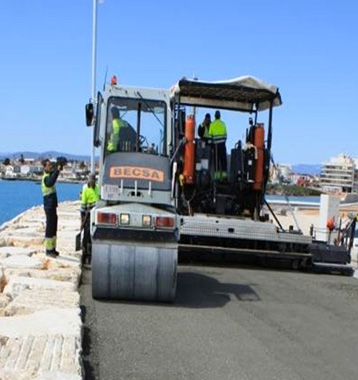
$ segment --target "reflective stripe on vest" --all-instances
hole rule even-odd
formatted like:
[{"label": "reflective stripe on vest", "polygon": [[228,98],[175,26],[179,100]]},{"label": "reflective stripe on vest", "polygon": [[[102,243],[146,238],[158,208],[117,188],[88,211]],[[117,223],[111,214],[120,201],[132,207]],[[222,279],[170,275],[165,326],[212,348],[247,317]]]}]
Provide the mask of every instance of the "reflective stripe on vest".
[{"label": "reflective stripe on vest", "polygon": [[56,186],[54,185],[51,187],[47,187],[45,184],[45,178],[50,176],[50,173],[45,173],[42,178],[41,186],[43,197],[47,196],[56,192]]},{"label": "reflective stripe on vest", "polygon": [[226,143],[226,137],[220,136],[216,136],[212,138],[212,143],[215,144]]}]

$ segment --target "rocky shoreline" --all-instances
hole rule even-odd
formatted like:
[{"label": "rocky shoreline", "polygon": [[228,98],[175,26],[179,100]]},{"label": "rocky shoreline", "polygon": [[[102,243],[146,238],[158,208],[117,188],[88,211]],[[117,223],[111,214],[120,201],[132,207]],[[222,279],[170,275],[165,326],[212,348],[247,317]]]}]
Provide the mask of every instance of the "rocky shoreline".
[{"label": "rocky shoreline", "polygon": [[61,255],[57,260],[45,257],[43,244],[45,225],[45,217],[42,207],[33,207],[0,227],[0,380],[44,380],[48,379],[81,380],[83,375],[81,358],[82,336],[82,327],[79,294],[78,289],[81,275],[80,254],[74,251],[75,236],[79,229],[79,202],[66,202],[59,205],[58,212],[59,217],[58,246]]}]

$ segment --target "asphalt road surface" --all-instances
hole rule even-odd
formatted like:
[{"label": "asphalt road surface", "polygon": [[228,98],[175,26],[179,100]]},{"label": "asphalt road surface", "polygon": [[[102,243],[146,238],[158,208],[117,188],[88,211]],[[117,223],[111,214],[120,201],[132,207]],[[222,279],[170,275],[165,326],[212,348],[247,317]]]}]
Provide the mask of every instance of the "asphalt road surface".
[{"label": "asphalt road surface", "polygon": [[291,271],[279,271],[256,269],[180,266],[179,270],[177,300],[173,305],[93,301],[91,295],[91,270],[84,270],[81,296],[85,327],[84,346],[86,379],[116,380],[120,379],[133,380],[174,380],[179,379],[204,380],[319,380],[358,380],[358,280],[350,277],[310,274]]}]

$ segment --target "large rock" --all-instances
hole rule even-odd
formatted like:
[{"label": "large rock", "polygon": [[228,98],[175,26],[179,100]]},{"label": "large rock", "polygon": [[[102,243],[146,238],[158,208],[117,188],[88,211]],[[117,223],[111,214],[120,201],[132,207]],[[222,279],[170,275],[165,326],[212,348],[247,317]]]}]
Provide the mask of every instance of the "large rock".
[{"label": "large rock", "polygon": [[0,316],[3,316],[5,313],[5,309],[11,301],[11,297],[5,294],[1,293],[0,294]]},{"label": "large rock", "polygon": [[0,369],[0,380],[83,380],[82,376],[77,374],[65,373],[61,371],[56,371],[36,373],[30,373],[33,371],[25,370],[14,370]]},{"label": "large rock", "polygon": [[[37,289],[33,290],[29,289],[24,291],[9,304],[5,307],[4,316],[22,315],[34,313],[34,312],[49,309],[55,309],[57,308],[62,309],[79,308],[79,295],[76,291],[64,290],[57,292],[54,296],[54,291],[49,289]],[[0,299],[0,306],[1,304],[1,297]]]},{"label": "large rock", "polygon": [[4,259],[7,257],[16,255],[20,255],[31,256],[35,253],[36,253],[36,249],[32,248],[27,248],[10,246],[6,246],[4,247],[0,247],[0,259]]},{"label": "large rock", "polygon": [[25,236],[36,237],[38,234],[38,225],[34,226],[24,225],[17,224],[8,229],[8,235],[18,235]]},{"label": "large rock", "polygon": [[2,267],[0,267],[0,293],[2,293],[4,288],[6,285],[8,281],[7,281],[4,268]]},{"label": "large rock", "polygon": [[72,268],[76,268],[80,269],[80,261],[79,257],[74,257],[71,255],[66,255],[61,253],[56,259],[51,259],[47,257],[44,262],[43,269],[47,269]]},{"label": "large rock", "polygon": [[[80,379],[81,373],[81,363],[80,359],[81,345],[81,320],[79,314],[79,309],[53,309],[34,313],[30,315],[9,317],[0,317],[0,379],[56,379],[61,374],[67,374],[60,379]],[[12,374],[18,377],[8,377]],[[47,374],[44,378],[40,376]]]},{"label": "large rock", "polygon": [[39,269],[43,267],[43,260],[40,259],[35,257],[28,257],[24,255],[20,255],[18,256],[10,256],[4,259],[0,260],[0,265],[1,265],[5,268],[35,268]]},{"label": "large rock", "polygon": [[[82,376],[80,355],[82,326],[80,316],[78,288],[81,273],[80,256],[74,252],[74,237],[79,228],[79,213],[72,203],[60,204],[59,211],[58,248],[61,253],[60,257],[56,259],[45,258],[43,245],[45,216],[42,207],[31,209],[0,227],[0,274],[0,285],[4,291],[0,297],[0,380],[81,380]],[[6,313],[6,317],[1,316],[1,312]]]},{"label": "large rock", "polygon": [[80,268],[74,268],[61,268],[45,270],[41,269],[23,269],[9,268],[4,270],[5,280],[6,283],[10,281],[10,278],[17,276],[24,277],[40,278],[58,281],[70,282],[74,284],[78,288],[79,284],[81,272]]},{"label": "large rock", "polygon": [[71,291],[76,291],[77,287],[72,283],[39,278],[25,277],[20,277],[12,277],[4,289],[4,293],[8,295],[13,299],[14,299],[27,289],[40,290],[46,289],[52,290],[54,298],[59,293],[66,290]]},{"label": "large rock", "polygon": [[12,235],[7,235],[4,239],[7,245],[11,244],[11,245],[19,247],[39,246],[39,247],[43,245],[44,237],[42,236],[29,236],[21,235],[19,232],[18,234]]}]

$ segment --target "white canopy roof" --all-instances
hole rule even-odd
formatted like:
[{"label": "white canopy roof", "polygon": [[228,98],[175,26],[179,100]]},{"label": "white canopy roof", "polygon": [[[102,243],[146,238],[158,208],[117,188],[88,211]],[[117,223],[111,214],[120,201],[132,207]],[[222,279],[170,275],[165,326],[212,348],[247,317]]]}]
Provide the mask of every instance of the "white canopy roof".
[{"label": "white canopy roof", "polygon": [[267,110],[271,106],[280,106],[282,102],[278,87],[251,76],[244,76],[229,80],[211,82],[192,80],[183,78],[170,89],[172,99],[179,96],[181,104],[206,107],[238,110],[246,112]]}]

